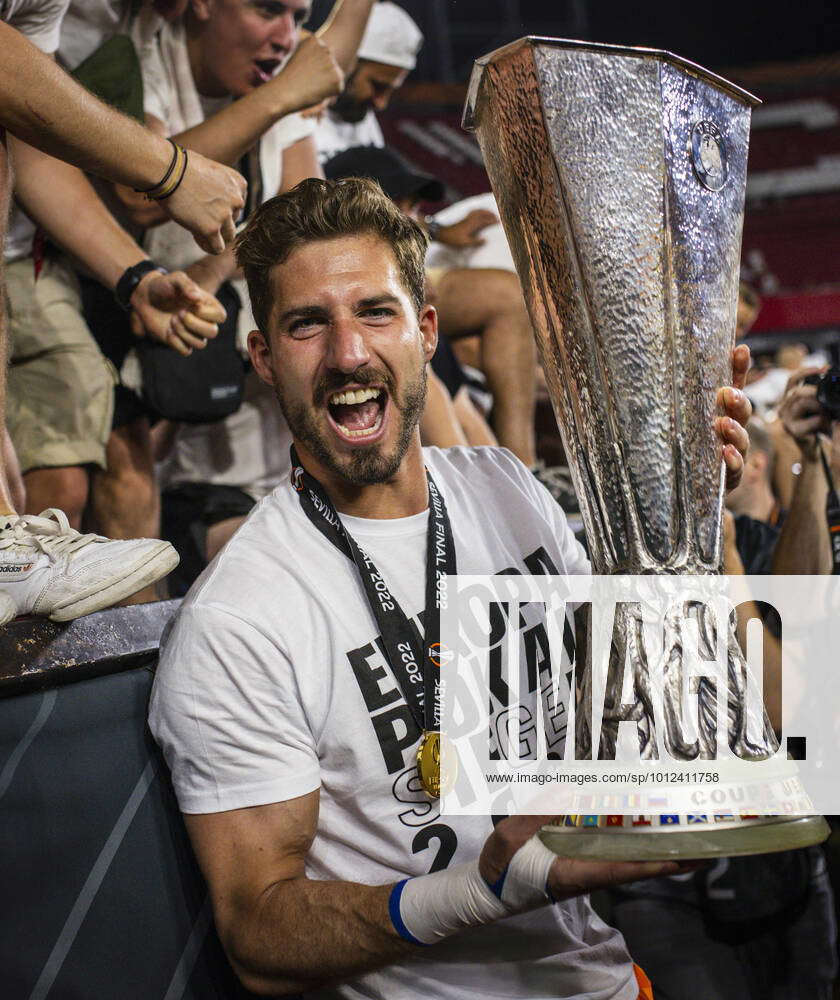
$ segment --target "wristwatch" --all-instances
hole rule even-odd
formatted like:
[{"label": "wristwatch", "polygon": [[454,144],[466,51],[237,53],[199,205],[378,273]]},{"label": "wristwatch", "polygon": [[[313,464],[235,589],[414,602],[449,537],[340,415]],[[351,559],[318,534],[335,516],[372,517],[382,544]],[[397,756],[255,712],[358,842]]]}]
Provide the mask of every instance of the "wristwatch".
[{"label": "wristwatch", "polygon": [[168,270],[148,259],[145,259],[126,269],[119,279],[115,287],[114,294],[116,300],[120,307],[128,313],[131,309],[130,300],[135,290],[145,275],[152,271],[158,271],[165,274]]}]

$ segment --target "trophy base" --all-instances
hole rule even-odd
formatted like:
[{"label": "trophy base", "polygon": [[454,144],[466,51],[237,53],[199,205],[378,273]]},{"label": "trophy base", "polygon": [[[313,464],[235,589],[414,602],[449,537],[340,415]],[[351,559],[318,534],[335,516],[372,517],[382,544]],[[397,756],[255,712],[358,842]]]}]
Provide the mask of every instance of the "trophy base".
[{"label": "trophy base", "polygon": [[[724,822],[691,822],[696,817],[688,817],[688,826],[678,822],[665,825],[662,820],[679,819],[675,817],[629,817],[614,817],[622,822],[633,821],[628,825],[601,825],[604,817],[566,817],[574,823],[562,826],[547,825],[539,832],[540,839],[550,850],[562,856],[609,861],[631,861],[695,859],[752,855],[806,847],[821,843],[830,835],[828,824],[822,816],[749,818]],[[577,825],[581,819],[599,821],[591,824]],[[657,819],[661,825],[653,826]]]}]

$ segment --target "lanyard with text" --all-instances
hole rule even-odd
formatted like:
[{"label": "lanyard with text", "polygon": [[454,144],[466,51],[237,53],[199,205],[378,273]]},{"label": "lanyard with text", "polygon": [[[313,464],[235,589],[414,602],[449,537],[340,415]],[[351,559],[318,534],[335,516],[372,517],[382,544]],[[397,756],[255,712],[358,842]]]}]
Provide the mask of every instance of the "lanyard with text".
[{"label": "lanyard with text", "polygon": [[303,511],[316,528],[356,565],[372,613],[377,623],[389,664],[401,688],[407,704],[423,735],[417,756],[420,778],[426,792],[434,798],[440,795],[440,755],[441,691],[439,673],[443,661],[440,639],[440,613],[446,605],[446,574],[456,574],[455,549],[451,526],[444,501],[430,472],[426,470],[429,495],[429,512],[427,534],[424,625],[425,637],[421,645],[418,634],[372,561],[345,528],[330,499],[319,482],[301,466],[296,450],[291,447],[292,483],[298,494]]}]

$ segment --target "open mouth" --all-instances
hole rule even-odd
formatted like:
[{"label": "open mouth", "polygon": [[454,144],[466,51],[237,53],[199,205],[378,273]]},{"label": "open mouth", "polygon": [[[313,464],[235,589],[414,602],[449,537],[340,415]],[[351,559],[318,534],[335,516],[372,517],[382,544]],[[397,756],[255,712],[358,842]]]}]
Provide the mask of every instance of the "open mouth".
[{"label": "open mouth", "polygon": [[381,431],[388,399],[386,391],[381,387],[362,387],[353,389],[346,389],[333,393],[328,400],[328,413],[332,424],[340,436],[347,441],[355,443],[367,442],[377,437]]},{"label": "open mouth", "polygon": [[280,64],[280,60],[274,59],[265,59],[261,60],[254,60],[254,64],[256,75],[261,83],[265,83],[273,77],[277,70]]}]

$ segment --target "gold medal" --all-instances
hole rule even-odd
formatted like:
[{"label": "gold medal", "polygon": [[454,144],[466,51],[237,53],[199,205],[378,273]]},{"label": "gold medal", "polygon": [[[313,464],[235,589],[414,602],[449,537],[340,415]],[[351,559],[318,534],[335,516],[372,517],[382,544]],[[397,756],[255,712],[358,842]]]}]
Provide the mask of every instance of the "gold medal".
[{"label": "gold medal", "polygon": [[441,765],[440,761],[442,744],[445,739],[439,732],[425,731],[417,752],[417,765],[422,787],[431,798],[440,798],[441,791],[446,792],[452,787],[457,777],[457,760],[453,746],[449,743],[446,748],[449,768],[448,779],[443,788],[441,780]]}]

